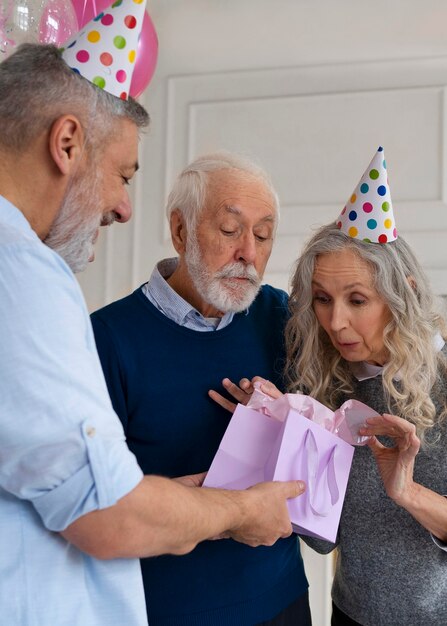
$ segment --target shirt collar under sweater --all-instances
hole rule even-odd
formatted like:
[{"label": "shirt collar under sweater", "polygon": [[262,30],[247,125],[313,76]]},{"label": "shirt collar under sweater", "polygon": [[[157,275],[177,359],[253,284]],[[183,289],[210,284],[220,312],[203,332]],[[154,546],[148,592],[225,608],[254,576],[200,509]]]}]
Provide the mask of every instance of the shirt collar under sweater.
[{"label": "shirt collar under sweater", "polygon": [[[351,372],[358,381],[362,381],[377,377],[382,374],[384,367],[372,364],[363,361],[361,362],[354,362],[350,363]],[[441,351],[445,344],[443,339],[439,333],[437,333],[434,338],[434,344],[437,351]],[[400,377],[399,374],[397,374],[394,379],[399,381]]]},{"label": "shirt collar under sweater", "polygon": [[168,284],[167,280],[174,272],[178,264],[178,258],[169,258],[161,261],[156,265],[148,282],[142,287],[142,291],[152,304],[162,313],[171,320],[180,325],[196,331],[205,332],[217,330],[221,330],[230,324],[234,316],[234,312],[225,313],[222,318],[206,318],[185,300]]}]

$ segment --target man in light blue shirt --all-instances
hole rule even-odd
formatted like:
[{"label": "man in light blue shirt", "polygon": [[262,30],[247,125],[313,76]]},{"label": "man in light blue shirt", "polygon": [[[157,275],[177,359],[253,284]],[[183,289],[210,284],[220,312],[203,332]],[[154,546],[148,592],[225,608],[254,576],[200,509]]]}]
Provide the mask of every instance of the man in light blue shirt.
[{"label": "man in light blue shirt", "polygon": [[292,532],[285,501],[303,491],[298,483],[265,483],[243,492],[197,489],[198,477],[170,480],[155,476],[144,476],[125,443],[122,427],[112,409],[97,356],[85,304],[72,272],[81,270],[93,257],[93,246],[100,226],[129,220],[131,209],[125,185],[137,169],[138,129],[148,124],[147,112],[134,101],[122,100],[102,91],[69,68],[53,46],[26,45],[0,64],[0,351],[0,594],[1,622],[10,626],[141,626],[147,623],[138,562],[134,557],[187,552],[203,539],[224,535],[252,545],[268,545]]},{"label": "man in light blue shirt", "polygon": [[[102,561],[90,558],[53,531],[62,531],[81,515],[99,508],[110,507],[137,486],[143,474],[128,451],[119,422],[111,419],[112,411],[99,370],[95,346],[79,286],[65,262],[54,252],[42,243],[21,212],[0,195],[0,307],[2,323],[0,349],[1,444],[0,453],[0,603],[5,624],[91,624],[96,610],[100,609],[106,624],[144,624],[143,615],[132,609],[139,604],[144,608],[139,569],[133,560]],[[123,574],[136,602],[126,604],[121,600]],[[30,620],[29,609],[37,621]]]}]

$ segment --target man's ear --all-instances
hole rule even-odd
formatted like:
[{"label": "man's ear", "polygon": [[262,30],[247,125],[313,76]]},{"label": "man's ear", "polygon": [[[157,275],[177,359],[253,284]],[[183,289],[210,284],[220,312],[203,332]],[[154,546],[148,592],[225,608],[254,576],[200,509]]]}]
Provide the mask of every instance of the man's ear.
[{"label": "man's ear", "polygon": [[171,213],[170,220],[170,224],[171,238],[175,249],[178,254],[182,254],[185,252],[186,248],[187,232],[185,223],[183,217],[181,213],[177,208]]},{"label": "man's ear", "polygon": [[48,143],[49,150],[54,163],[59,172],[64,175],[69,175],[77,168],[84,152],[84,144],[85,140],[83,128],[78,118],[73,115],[64,115],[55,120],[50,131]]}]

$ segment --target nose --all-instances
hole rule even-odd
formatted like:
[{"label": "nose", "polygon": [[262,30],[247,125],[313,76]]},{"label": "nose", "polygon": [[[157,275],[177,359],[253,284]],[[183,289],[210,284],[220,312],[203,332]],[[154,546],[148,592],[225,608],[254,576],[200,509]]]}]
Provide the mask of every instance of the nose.
[{"label": "nose", "polygon": [[125,190],[125,196],[123,199],[114,210],[115,218],[116,221],[122,223],[129,221],[132,215],[132,209],[130,199],[127,190]]},{"label": "nose", "polygon": [[347,313],[346,307],[341,303],[333,303],[330,319],[330,326],[332,331],[337,332],[341,331],[348,326],[348,322]]},{"label": "nose", "polygon": [[240,239],[236,250],[235,255],[237,261],[242,261],[248,264],[253,264],[256,258],[256,245],[255,236],[251,233],[245,233]]}]

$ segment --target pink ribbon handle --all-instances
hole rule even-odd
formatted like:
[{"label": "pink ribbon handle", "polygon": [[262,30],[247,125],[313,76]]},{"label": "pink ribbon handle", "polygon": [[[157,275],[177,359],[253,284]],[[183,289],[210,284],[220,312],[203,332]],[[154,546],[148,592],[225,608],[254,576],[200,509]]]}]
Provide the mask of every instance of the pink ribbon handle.
[{"label": "pink ribbon handle", "polygon": [[[307,487],[306,491],[310,507],[313,513],[321,517],[327,517],[334,506],[338,502],[340,495],[335,468],[335,463],[338,446],[334,445],[331,450],[327,463],[322,468],[319,458],[319,452],[317,442],[313,432],[309,429],[307,429],[301,450],[304,450],[305,464],[305,471],[307,471]],[[326,494],[330,493],[330,502],[320,498],[320,502],[317,502],[317,494]],[[299,454],[300,450],[295,454]]]}]

